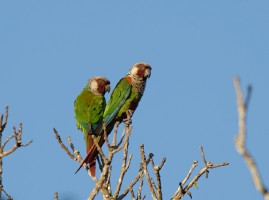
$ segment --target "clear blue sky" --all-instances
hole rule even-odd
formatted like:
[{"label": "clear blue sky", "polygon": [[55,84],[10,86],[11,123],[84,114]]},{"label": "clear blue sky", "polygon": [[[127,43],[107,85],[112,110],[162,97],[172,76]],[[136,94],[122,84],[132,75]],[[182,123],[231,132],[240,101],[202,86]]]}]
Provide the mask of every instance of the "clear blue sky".
[{"label": "clear blue sky", "polygon": [[[130,150],[134,157],[130,174],[130,179],[138,171],[139,145],[144,143],[146,152],[154,152],[156,163],[160,162],[163,156],[168,157],[162,172],[164,199],[169,199],[195,159],[200,161],[199,169],[203,166],[198,146],[203,145],[207,159],[215,163],[226,161],[230,162],[230,166],[210,171],[209,179],[200,178],[198,189],[192,189],[193,199],[262,199],[253,186],[249,172],[240,156],[235,151],[233,140],[237,130],[237,115],[233,82],[233,77],[238,74],[242,80],[242,85],[252,84],[254,89],[248,114],[248,146],[254,156],[268,186],[269,168],[268,152],[269,74],[269,2],[265,0],[236,0],[216,1],[208,0],[134,1],[86,1],[58,0],[36,1],[32,0],[14,1],[0,0],[0,83],[1,89],[0,110],[3,114],[7,103],[10,107],[9,123],[4,136],[11,134],[13,126],[23,122],[23,142],[34,141],[28,148],[22,148],[4,159],[4,188],[17,200],[52,199],[55,191],[59,192],[60,200],[86,199],[94,184],[84,171],[73,175],[78,165],[65,154],[55,139],[52,129],[56,127],[63,139],[69,134],[78,148],[84,156],[85,149],[82,134],[76,129],[73,111],[73,102],[90,77],[98,75],[108,76],[114,88],[118,80],[125,75],[135,62],[142,61],[150,63],[153,69],[144,96],[133,118],[133,132],[131,138]],[[147,199],[152,199],[146,189]]]}]

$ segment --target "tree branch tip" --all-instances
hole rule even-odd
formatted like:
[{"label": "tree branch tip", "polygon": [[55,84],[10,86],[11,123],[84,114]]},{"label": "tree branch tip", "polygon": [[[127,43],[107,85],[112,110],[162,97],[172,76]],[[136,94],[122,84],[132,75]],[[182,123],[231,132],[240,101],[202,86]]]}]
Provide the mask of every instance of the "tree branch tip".
[{"label": "tree branch tip", "polygon": [[239,76],[234,76],[234,82],[240,82],[240,80]]},{"label": "tree branch tip", "polygon": [[16,140],[16,146],[19,147],[20,147],[22,143],[19,139],[17,142]]},{"label": "tree branch tip", "polygon": [[224,167],[225,166],[229,165],[229,162],[223,162]]},{"label": "tree branch tip", "polygon": [[203,146],[199,146],[199,149],[203,154],[204,152]]},{"label": "tree branch tip", "polygon": [[187,191],[187,193],[190,197],[192,200],[192,195],[190,191]]},{"label": "tree branch tip", "polygon": [[154,154],[153,153],[149,153],[149,155],[148,155],[151,160],[154,156]]}]

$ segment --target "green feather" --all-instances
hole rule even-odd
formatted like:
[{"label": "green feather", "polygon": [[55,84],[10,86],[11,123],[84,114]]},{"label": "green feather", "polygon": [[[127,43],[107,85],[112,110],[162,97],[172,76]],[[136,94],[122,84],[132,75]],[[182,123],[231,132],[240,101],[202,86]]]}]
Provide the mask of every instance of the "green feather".
[{"label": "green feather", "polygon": [[77,127],[84,133],[85,143],[88,148],[88,144],[86,139],[89,134],[95,134],[95,132],[97,128],[102,122],[103,118],[103,114],[106,104],[105,98],[101,95],[96,95],[91,92],[88,88],[88,86],[86,86],[80,94],[79,94],[74,103],[74,109]]},{"label": "green feather", "polygon": [[113,128],[116,121],[122,121],[124,117],[126,112],[128,109],[135,110],[142,96],[141,94],[135,91],[131,84],[127,79],[127,77],[123,77],[118,83],[113,91],[105,109],[104,114],[104,119],[106,126],[107,124],[107,129],[108,135]]},{"label": "green feather", "polygon": [[118,113],[119,111],[126,101],[130,94],[131,88],[131,84],[128,82],[127,82],[125,78],[122,78],[118,83],[112,93],[109,101],[105,109],[104,114],[104,120],[106,125],[108,125],[115,117]]}]

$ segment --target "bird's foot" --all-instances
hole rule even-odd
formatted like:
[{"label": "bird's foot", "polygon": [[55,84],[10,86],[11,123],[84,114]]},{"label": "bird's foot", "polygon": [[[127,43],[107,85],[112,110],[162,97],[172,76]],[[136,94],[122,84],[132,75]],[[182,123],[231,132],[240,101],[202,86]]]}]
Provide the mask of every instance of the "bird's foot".
[{"label": "bird's foot", "polygon": [[132,123],[132,122],[131,118],[134,112],[133,110],[128,109],[126,112],[126,116],[127,116],[124,120],[123,118],[123,122],[124,122],[126,126],[130,126]]}]

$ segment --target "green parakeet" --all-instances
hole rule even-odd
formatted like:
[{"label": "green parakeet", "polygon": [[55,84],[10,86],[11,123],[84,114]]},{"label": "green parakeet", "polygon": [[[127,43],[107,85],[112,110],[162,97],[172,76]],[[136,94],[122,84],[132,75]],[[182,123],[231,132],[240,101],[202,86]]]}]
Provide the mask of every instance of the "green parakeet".
[{"label": "green parakeet", "polygon": [[[135,111],[141,98],[143,95],[146,84],[147,79],[151,76],[151,69],[150,65],[142,62],[133,65],[128,74],[119,81],[113,91],[105,109],[103,118],[106,126],[107,136],[113,130],[114,124],[118,121],[121,123],[126,117],[126,111],[128,110]],[[81,165],[77,171],[80,169],[85,162],[95,160],[98,154],[98,150],[94,144],[90,150],[89,150],[87,155],[84,161]],[[99,135],[98,140],[99,145],[102,146],[104,142],[103,131],[100,131]]]},{"label": "green parakeet", "polygon": [[[74,112],[76,120],[77,127],[84,133],[84,138],[85,140],[87,153],[89,153],[93,147],[94,144],[93,139],[94,135],[102,129],[103,115],[106,105],[106,101],[104,97],[105,93],[110,91],[110,81],[104,77],[98,76],[90,79],[87,84],[82,91],[77,97],[74,103]],[[95,160],[85,160],[90,166],[90,168],[94,175],[96,165]]]}]

